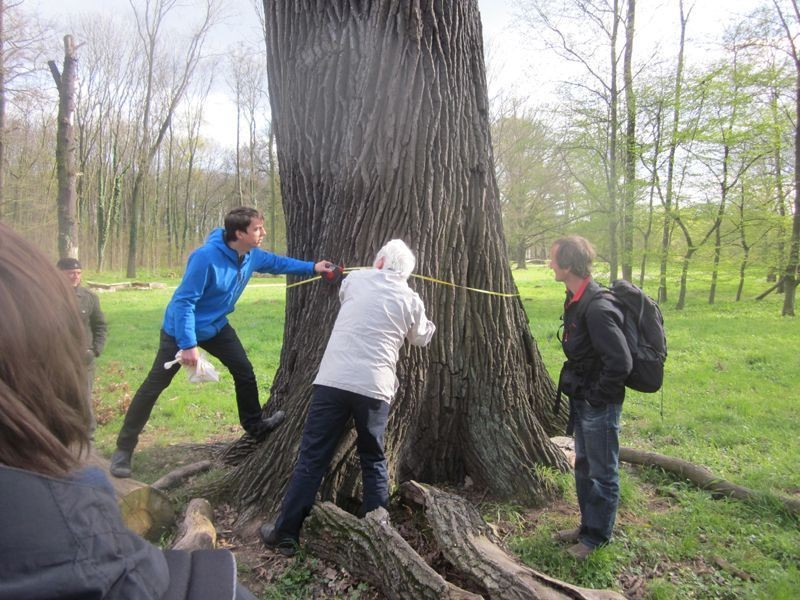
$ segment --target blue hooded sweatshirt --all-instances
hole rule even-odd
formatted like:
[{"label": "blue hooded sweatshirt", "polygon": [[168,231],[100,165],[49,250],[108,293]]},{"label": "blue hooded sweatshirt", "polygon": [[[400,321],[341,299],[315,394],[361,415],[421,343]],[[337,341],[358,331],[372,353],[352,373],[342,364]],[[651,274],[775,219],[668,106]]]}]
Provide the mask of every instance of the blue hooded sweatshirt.
[{"label": "blue hooded sweatshirt", "polygon": [[216,228],[209,235],[204,245],[191,253],[182,280],[166,309],[163,324],[164,332],[175,338],[180,349],[192,348],[200,342],[213,338],[228,322],[227,315],[234,311],[235,305],[253,272],[277,274],[314,275],[314,263],[276,255],[256,248],[242,256],[226,245],[224,228]]}]

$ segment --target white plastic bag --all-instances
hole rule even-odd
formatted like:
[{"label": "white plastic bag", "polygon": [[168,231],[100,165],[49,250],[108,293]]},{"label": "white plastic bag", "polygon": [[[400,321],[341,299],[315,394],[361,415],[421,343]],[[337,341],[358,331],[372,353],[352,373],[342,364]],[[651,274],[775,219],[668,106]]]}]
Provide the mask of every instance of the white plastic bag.
[{"label": "white plastic bag", "polygon": [[168,369],[177,364],[181,365],[186,369],[189,382],[192,383],[215,382],[219,382],[219,375],[213,365],[200,352],[196,366],[185,365],[181,362],[182,352],[180,349],[175,356],[175,360],[164,363],[164,368]]}]

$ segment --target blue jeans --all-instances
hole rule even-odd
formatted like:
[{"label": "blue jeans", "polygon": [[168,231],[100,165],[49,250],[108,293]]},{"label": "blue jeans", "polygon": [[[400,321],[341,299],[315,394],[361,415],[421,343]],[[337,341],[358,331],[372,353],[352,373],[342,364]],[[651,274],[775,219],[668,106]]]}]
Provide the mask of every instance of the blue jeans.
[{"label": "blue jeans", "polygon": [[[198,342],[198,346],[217,358],[229,371],[233,377],[240,423],[246,431],[256,431],[261,421],[261,409],[255,373],[243,347],[233,327],[227,324],[211,339]],[[169,385],[179,370],[178,363],[169,369],[164,369],[164,363],[174,360],[179,348],[174,338],[161,329],[159,348],[150,371],[132,399],[117,439],[117,448],[132,452],[138,442],[139,435],[148,421],[153,408],[159,396]]]},{"label": "blue jeans", "polygon": [[619,497],[619,427],[622,404],[606,404],[596,407],[583,400],[574,400],[572,404],[575,414],[574,428],[575,448],[575,477],[577,497],[581,514],[580,541],[593,548],[606,544],[610,541],[615,521]]},{"label": "blue jeans", "polygon": [[362,473],[363,493],[362,512],[367,513],[381,506],[386,508],[389,499],[387,463],[384,455],[383,438],[388,419],[389,403],[337,388],[315,385],[301,442],[300,452],[275,525],[275,530],[281,538],[289,537],[298,540],[303,521],[311,511],[321,482],[351,416],[354,421],[357,434],[357,445]]}]

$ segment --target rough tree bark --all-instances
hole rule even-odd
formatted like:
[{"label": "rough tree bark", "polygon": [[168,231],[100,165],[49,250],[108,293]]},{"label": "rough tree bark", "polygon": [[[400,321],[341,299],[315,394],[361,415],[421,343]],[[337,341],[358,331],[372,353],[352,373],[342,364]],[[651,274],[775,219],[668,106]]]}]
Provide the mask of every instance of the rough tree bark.
[{"label": "rough tree bark", "polygon": [[[293,2],[265,0],[269,81],[290,255],[308,259],[326,257],[352,265],[368,265],[381,245],[394,236],[402,238],[416,251],[417,272],[471,287],[507,292],[515,290],[504,242],[490,140],[480,21],[476,1],[453,2],[378,0],[364,4],[343,0]],[[547,435],[561,429],[566,415],[552,415],[553,384],[546,372],[519,298],[503,298],[413,279],[438,330],[429,349],[404,349],[398,368],[399,385],[387,428],[386,447],[392,481],[463,482],[466,475],[498,497],[531,503],[544,490],[534,471],[537,464],[568,469],[562,454],[550,443]],[[283,349],[269,404],[287,412],[287,422],[230,474],[228,481],[240,501],[240,520],[276,511],[296,457],[313,379],[338,308],[337,290],[315,283],[288,289]],[[358,496],[359,472],[352,434],[344,440],[323,485],[322,497],[339,501]]]},{"label": "rough tree bark", "polygon": [[74,124],[75,106],[75,92],[77,69],[77,48],[71,35],[65,35],[64,40],[64,58],[63,69],[60,74],[54,61],[49,61],[48,64],[59,94],[59,105],[57,121],[56,160],[58,187],[57,205],[58,209],[58,249],[59,257],[78,257],[77,188],[77,149]]},{"label": "rough tree bark", "polygon": [[6,104],[6,68],[5,64],[6,48],[6,36],[5,19],[6,5],[5,0],[0,0],[0,220],[3,216],[3,208],[5,197],[5,158]]}]

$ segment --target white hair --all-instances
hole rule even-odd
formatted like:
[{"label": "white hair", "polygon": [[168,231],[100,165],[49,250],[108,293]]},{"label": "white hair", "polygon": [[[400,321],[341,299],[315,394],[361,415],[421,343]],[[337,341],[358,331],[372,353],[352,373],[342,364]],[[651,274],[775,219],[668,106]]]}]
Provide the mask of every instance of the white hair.
[{"label": "white hair", "polygon": [[375,265],[382,257],[384,260],[383,268],[399,273],[407,280],[415,268],[415,258],[412,252],[402,240],[398,239],[393,239],[385,244],[378,252],[375,259]]}]

